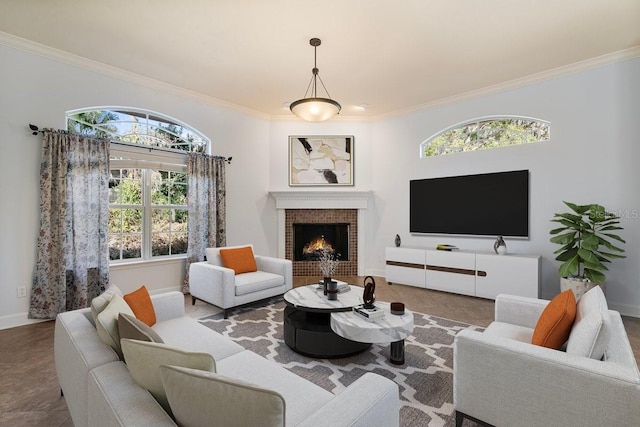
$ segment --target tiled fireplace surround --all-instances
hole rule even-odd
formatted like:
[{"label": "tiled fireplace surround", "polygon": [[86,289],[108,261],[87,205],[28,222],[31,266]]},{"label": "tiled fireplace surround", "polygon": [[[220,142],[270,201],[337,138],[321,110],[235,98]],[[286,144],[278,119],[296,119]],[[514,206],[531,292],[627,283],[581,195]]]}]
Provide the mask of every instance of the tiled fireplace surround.
[{"label": "tiled fireplace surround", "polygon": [[[364,257],[366,221],[365,211],[368,207],[373,192],[349,191],[284,191],[271,193],[276,202],[276,207],[278,218],[278,257],[292,259],[293,223],[346,223],[350,224],[349,237],[349,261],[340,262],[336,276],[343,276],[364,275]],[[320,276],[318,261],[293,261],[293,276]]]}]

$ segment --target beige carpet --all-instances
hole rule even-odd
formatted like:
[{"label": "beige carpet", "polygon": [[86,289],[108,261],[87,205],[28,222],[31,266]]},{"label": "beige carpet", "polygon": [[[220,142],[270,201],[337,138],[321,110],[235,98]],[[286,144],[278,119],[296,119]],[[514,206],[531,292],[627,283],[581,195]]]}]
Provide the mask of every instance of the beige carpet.
[{"label": "beige carpet", "polygon": [[479,327],[414,312],[414,333],[405,340],[405,364],[399,367],[388,363],[389,347],[374,344],[369,350],[351,357],[336,359],[314,359],[295,353],[283,341],[283,315],[285,304],[282,298],[275,298],[259,305],[235,310],[226,320],[219,314],[203,317],[200,322],[210,328],[232,339],[248,349],[282,365],[289,370],[336,394],[340,393],[350,384],[366,372],[372,372],[385,376],[398,384],[400,391],[400,426],[439,426],[454,425],[452,393],[453,383],[453,339],[459,331],[467,328],[483,330]]}]

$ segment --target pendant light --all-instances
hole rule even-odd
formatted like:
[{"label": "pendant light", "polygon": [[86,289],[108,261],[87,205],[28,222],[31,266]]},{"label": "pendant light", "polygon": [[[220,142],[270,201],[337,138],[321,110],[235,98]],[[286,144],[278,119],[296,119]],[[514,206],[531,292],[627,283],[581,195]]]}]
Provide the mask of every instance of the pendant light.
[{"label": "pendant light", "polygon": [[[317,46],[321,45],[321,40],[313,37],[310,41],[310,45],[314,47],[314,67],[312,70],[312,77],[305,93],[304,98],[295,101],[290,104],[290,111],[303,120],[313,122],[319,122],[324,121],[334,116],[340,112],[342,106],[337,102],[332,100],[323,82],[318,73],[319,71],[316,65],[316,54]],[[327,94],[327,98],[317,97],[317,80],[320,80],[322,87]],[[311,88],[310,97],[306,98]]]}]

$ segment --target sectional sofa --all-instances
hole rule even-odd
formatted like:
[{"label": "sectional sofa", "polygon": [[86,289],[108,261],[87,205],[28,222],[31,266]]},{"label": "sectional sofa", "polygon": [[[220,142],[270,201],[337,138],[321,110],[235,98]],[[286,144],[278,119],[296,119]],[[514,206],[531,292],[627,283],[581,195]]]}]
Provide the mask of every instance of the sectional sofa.
[{"label": "sectional sofa", "polygon": [[[164,387],[181,387],[180,390],[166,390],[170,406],[169,412],[161,405],[151,392],[137,383],[122,359],[100,336],[90,308],[59,314],[56,320],[54,345],[56,370],[60,385],[75,426],[137,426],[213,425],[216,419],[228,425],[238,424],[252,416],[261,420],[260,425],[315,426],[397,426],[399,422],[399,398],[397,384],[383,377],[372,373],[365,374],[339,394],[335,395],[252,352],[184,315],[184,296],[177,291],[151,296],[157,320],[152,328],[165,344],[144,343],[138,347],[155,346],[213,357],[215,369],[210,372],[178,367],[162,368]],[[149,358],[149,367],[154,364],[153,358]]]}]

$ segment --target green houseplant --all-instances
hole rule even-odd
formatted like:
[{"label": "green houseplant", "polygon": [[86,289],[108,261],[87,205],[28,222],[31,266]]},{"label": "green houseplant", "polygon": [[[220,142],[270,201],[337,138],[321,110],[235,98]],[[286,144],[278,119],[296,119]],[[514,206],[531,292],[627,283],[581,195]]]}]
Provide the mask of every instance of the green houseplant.
[{"label": "green houseplant", "polygon": [[619,224],[619,217],[597,204],[578,205],[564,201],[572,212],[556,213],[550,221],[560,223],[562,227],[552,229],[549,233],[553,236],[549,241],[562,246],[553,253],[557,255],[555,259],[562,262],[558,270],[562,278],[561,283],[561,290],[573,289],[577,298],[592,287],[603,284],[606,278],[605,273],[608,269],[605,263],[610,263],[612,259],[625,258],[624,250],[616,245],[620,243],[626,243],[616,232],[623,229]]}]

